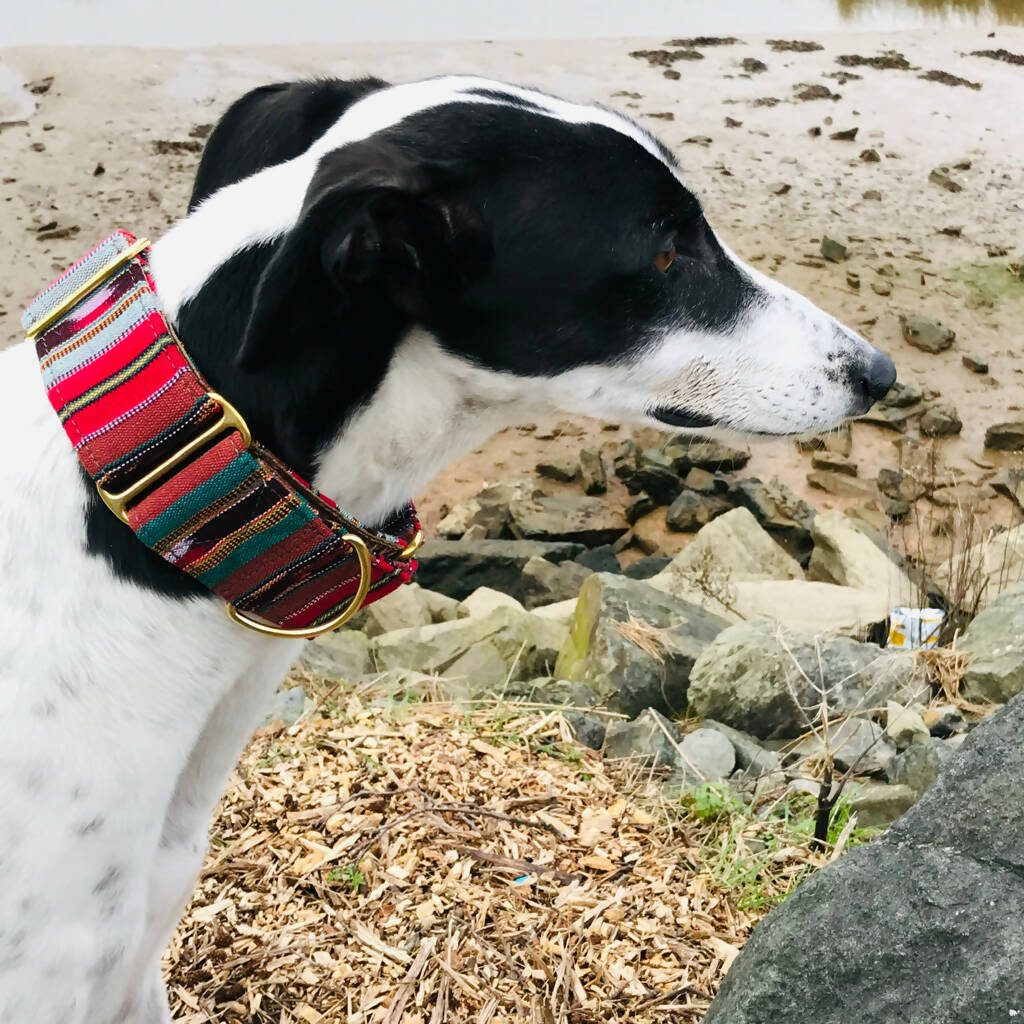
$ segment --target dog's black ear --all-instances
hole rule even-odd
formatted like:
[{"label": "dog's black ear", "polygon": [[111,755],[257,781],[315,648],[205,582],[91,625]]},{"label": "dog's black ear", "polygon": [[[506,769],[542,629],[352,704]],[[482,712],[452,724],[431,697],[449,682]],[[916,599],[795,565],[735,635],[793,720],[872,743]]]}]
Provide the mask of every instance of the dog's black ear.
[{"label": "dog's black ear", "polygon": [[483,273],[490,262],[490,238],[479,219],[455,197],[454,178],[447,168],[414,162],[393,147],[369,141],[347,146],[323,157],[312,180],[296,224],[280,244],[257,282],[248,323],[236,360],[236,367],[252,372],[271,366],[277,356],[292,355],[304,332],[341,327],[348,313],[361,306],[377,311],[381,317],[397,317],[429,325],[435,314],[463,286]]}]

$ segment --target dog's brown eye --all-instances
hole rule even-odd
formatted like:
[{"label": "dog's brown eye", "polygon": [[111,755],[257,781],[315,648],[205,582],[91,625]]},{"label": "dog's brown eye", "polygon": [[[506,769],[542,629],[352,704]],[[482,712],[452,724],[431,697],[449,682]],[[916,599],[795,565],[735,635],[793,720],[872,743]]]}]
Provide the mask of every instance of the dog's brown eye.
[{"label": "dog's brown eye", "polygon": [[676,247],[672,247],[668,249],[658,252],[654,261],[657,268],[663,273],[667,271],[674,261],[677,255]]}]

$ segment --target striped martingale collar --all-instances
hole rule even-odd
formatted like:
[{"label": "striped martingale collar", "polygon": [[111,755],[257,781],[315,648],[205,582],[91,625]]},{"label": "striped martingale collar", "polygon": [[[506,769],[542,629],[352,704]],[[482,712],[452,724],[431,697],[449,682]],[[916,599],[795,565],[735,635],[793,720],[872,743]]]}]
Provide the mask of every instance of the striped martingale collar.
[{"label": "striped martingale collar", "polygon": [[411,504],[389,524],[392,534],[369,529],[310,486],[270,452],[253,440],[243,419],[227,400],[212,392],[179,343],[160,306],[149,266],[149,242],[118,231],[84,256],[33,301],[21,320],[30,340],[34,340],[47,393],[80,460],[108,507],[133,530],[144,544],[221,597],[232,620],[259,632],[279,636],[311,637],[338,627],[363,605],[380,598],[411,578],[422,533]]}]

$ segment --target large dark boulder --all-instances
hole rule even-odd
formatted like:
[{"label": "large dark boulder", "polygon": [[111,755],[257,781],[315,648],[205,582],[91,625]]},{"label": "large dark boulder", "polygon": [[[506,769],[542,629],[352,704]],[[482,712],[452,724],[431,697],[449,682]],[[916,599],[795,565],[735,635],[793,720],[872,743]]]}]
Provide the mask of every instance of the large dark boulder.
[{"label": "large dark boulder", "polygon": [[972,733],[919,802],[876,841],[847,854],[800,886],[794,895],[762,921],[729,972],[704,1024],[889,1024],[990,1024],[1024,1015],[1024,749],[1024,696],[1016,698]]}]

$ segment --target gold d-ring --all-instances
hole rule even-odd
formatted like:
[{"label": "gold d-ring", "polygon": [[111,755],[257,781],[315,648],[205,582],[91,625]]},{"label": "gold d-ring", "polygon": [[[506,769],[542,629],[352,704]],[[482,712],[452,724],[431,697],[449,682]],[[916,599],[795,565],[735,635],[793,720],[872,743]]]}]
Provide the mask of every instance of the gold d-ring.
[{"label": "gold d-ring", "polygon": [[418,529],[410,542],[398,555],[399,560],[405,561],[411,558],[416,552],[422,544],[424,539],[424,533],[422,529]]},{"label": "gold d-ring", "polygon": [[342,611],[319,626],[288,628],[274,626],[249,617],[229,603],[226,607],[227,616],[233,621],[260,634],[277,637],[310,639],[339,628],[360,609],[368,594],[372,578],[370,552],[364,540],[355,534],[347,533],[341,537],[355,552],[360,566],[360,581],[356,593]]}]

